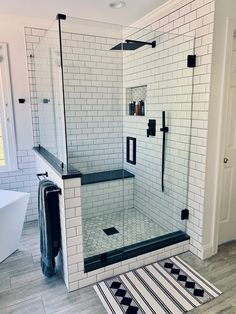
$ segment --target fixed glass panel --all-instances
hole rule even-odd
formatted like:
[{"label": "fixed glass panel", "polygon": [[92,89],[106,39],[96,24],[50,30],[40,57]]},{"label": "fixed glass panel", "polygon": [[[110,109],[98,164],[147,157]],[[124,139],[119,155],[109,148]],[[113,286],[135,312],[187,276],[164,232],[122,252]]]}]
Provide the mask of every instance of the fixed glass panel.
[{"label": "fixed glass panel", "polygon": [[53,155],[66,166],[67,164],[66,140],[65,135],[64,112],[63,99],[61,61],[60,48],[58,21],[55,21],[50,28],[45,34],[35,51],[34,60],[35,58],[35,72],[37,93],[39,122],[38,126],[39,140],[39,144]]},{"label": "fixed glass panel", "polygon": [[82,204],[84,251],[84,258],[99,255],[117,249],[123,248],[123,222],[124,208],[129,205],[129,199],[124,204],[123,159],[123,57],[122,51],[112,51],[111,48],[121,42],[122,27],[67,17],[66,21],[62,21],[63,64],[67,135],[69,165],[82,172],[81,200]]}]

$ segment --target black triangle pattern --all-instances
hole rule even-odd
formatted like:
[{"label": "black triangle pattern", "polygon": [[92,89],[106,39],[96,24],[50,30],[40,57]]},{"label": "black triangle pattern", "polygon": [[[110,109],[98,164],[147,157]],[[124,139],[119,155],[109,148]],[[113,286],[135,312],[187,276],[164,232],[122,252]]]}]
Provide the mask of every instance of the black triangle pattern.
[{"label": "black triangle pattern", "polygon": [[203,289],[195,288],[196,284],[195,282],[188,280],[188,278],[186,275],[180,274],[181,270],[174,265],[173,263],[165,262],[164,267],[165,269],[166,267],[167,271],[174,275],[178,275],[176,279],[181,282],[184,283],[185,287],[189,289],[193,289],[193,291],[191,290],[190,292],[195,296],[199,297],[203,297],[205,292]]},{"label": "black triangle pattern", "polygon": [[127,292],[122,286],[120,282],[116,281],[114,281],[110,284],[110,288],[113,290],[114,294],[117,298],[121,305],[125,307],[126,310],[125,311],[126,314],[137,314],[139,309],[137,306],[131,305],[131,304],[133,300],[131,297],[127,296],[126,297]]}]

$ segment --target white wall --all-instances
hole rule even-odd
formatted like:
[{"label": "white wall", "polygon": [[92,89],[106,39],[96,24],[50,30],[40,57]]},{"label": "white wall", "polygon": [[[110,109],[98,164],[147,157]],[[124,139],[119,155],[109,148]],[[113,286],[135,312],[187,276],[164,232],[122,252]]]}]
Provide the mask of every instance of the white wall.
[{"label": "white wall", "polygon": [[[20,17],[16,16],[0,15],[0,42],[5,42],[8,44],[10,64],[10,69],[12,84],[12,88],[14,111],[16,133],[17,149],[18,171],[10,172],[0,172],[0,189],[9,189],[30,192],[31,196],[26,217],[26,221],[36,219],[37,217],[37,181],[35,175],[36,172],[35,167],[34,156],[32,152],[33,141],[30,97],[29,90],[27,67],[27,59],[25,47],[24,30],[24,26],[30,25],[41,28],[48,28],[51,22],[50,21],[31,18]],[[26,98],[26,104],[18,104],[18,98]]]},{"label": "white wall", "polygon": [[[32,138],[32,129],[31,114],[27,68],[27,61],[25,49],[24,30],[24,26],[31,25],[40,28],[48,28],[51,22],[46,20],[4,15],[0,15],[0,41],[8,43],[10,62],[14,105],[17,142],[18,149],[30,149],[33,143]],[[26,98],[26,104],[18,104],[18,98]]]},{"label": "white wall", "polygon": [[216,189],[221,186],[219,181],[220,173],[223,167],[223,157],[221,149],[221,134],[223,133],[222,124],[222,120],[224,116],[224,103],[223,99],[224,77],[224,60],[226,45],[226,41],[227,19],[230,18],[236,19],[236,0],[216,0],[215,22],[214,29],[213,59],[212,64],[212,71],[211,94],[209,109],[209,119],[208,142],[207,164],[206,175],[206,188],[204,208],[204,225],[203,246],[206,252],[206,257],[217,251],[218,241],[217,235],[218,231],[218,225],[215,223],[220,210],[219,201],[219,191]]}]

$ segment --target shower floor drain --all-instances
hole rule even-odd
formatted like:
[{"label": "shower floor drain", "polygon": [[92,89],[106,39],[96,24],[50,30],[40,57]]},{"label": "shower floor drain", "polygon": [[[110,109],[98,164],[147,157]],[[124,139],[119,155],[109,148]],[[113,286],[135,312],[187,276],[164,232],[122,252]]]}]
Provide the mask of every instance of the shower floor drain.
[{"label": "shower floor drain", "polygon": [[119,233],[119,231],[114,227],[110,227],[112,228],[103,229],[103,230],[107,236],[113,235]]}]

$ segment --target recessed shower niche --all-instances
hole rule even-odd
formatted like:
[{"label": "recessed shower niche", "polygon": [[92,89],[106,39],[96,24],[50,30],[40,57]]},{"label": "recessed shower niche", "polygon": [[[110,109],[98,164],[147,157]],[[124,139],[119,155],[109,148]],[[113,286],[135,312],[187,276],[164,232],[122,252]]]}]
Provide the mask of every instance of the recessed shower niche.
[{"label": "recessed shower niche", "polygon": [[140,86],[130,87],[126,88],[126,96],[127,110],[127,114],[130,116],[145,116],[147,93],[147,85],[144,85]]}]

